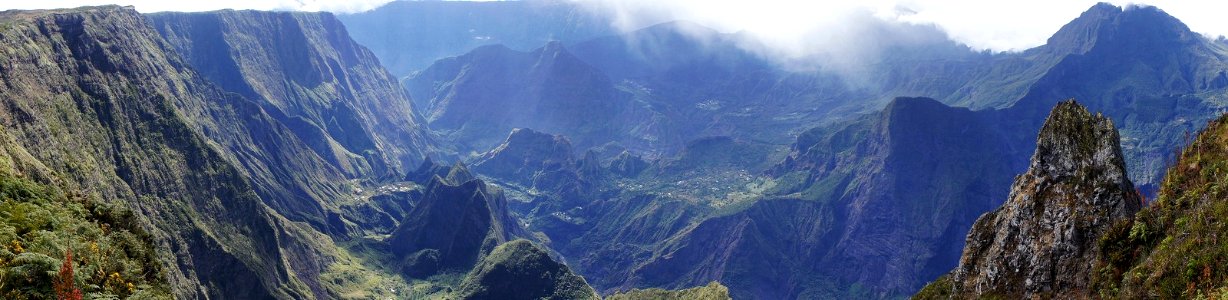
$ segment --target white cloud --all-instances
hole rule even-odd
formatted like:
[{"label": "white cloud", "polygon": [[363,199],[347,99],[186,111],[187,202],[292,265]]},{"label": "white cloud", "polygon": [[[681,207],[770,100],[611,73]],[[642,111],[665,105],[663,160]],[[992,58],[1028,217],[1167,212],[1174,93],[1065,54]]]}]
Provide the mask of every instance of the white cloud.
[{"label": "white cloud", "polygon": [[[869,12],[882,18],[915,23],[931,23],[945,30],[953,39],[979,50],[986,49],[997,51],[1020,50],[1040,45],[1063,25],[1097,2],[1097,0],[861,0],[855,1],[833,0],[574,0],[586,3],[595,3],[623,14],[619,24],[629,27],[651,25],[642,23],[667,17],[690,20],[728,32],[744,30],[770,42],[775,41],[781,43],[814,37],[815,32],[827,32],[834,37],[841,29],[841,24],[860,12]],[[29,0],[7,0],[0,4],[0,9],[27,9],[71,7],[106,4],[134,5],[141,12],[174,11],[202,11],[228,8],[243,9],[323,11],[344,13],[369,10],[394,0]],[[1195,31],[1215,36],[1228,34],[1228,19],[1222,16],[1228,9],[1228,0],[1108,0],[1117,5],[1137,3],[1157,6],[1185,22]]]},{"label": "white cloud", "polygon": [[[645,26],[640,21],[656,19],[660,15],[689,20],[729,32],[743,30],[770,41],[795,41],[812,36],[817,32],[839,32],[851,16],[867,11],[880,18],[919,24],[933,24],[944,30],[955,40],[979,50],[987,49],[997,51],[1022,50],[1040,45],[1062,26],[1099,1],[1090,0],[917,0],[801,1],[779,0],[738,1],[683,0],[578,0],[583,3],[597,3],[602,7],[614,9],[626,17],[619,24],[626,27]],[[1116,5],[1144,4],[1156,6],[1182,20],[1195,31],[1215,36],[1228,34],[1228,19],[1222,16],[1228,9],[1228,1],[1166,0],[1140,0],[1134,1],[1106,0]]]}]

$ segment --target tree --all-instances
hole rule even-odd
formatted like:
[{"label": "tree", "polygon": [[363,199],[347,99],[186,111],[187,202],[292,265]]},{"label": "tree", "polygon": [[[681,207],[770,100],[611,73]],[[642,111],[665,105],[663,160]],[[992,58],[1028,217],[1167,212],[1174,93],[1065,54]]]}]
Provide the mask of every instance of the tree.
[{"label": "tree", "polygon": [[66,250],[65,259],[59,271],[59,277],[54,284],[54,288],[57,300],[81,300],[83,296],[81,291],[75,286],[74,279],[74,272],[72,262],[72,254],[71,247]]}]

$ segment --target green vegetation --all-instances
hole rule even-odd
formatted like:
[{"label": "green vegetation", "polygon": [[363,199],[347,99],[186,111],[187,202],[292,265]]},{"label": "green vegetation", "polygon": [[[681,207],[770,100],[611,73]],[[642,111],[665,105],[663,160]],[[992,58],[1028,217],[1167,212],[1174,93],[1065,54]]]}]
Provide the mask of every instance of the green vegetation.
[{"label": "green vegetation", "polygon": [[927,299],[952,299],[954,296],[953,292],[954,284],[950,274],[946,274],[929,283],[914,295],[913,294],[912,299],[924,300]]},{"label": "green vegetation", "polygon": [[548,253],[524,239],[509,242],[496,247],[464,280],[460,286],[459,298],[468,299],[600,299],[595,292],[582,277],[574,274],[564,265],[553,260]]},{"label": "green vegetation", "polygon": [[320,281],[330,292],[330,296],[337,299],[425,299],[426,294],[420,292],[416,285],[408,282],[380,260],[387,258],[371,252],[375,251],[361,246],[365,239],[357,239],[349,242],[354,245],[340,244],[334,257],[336,261],[320,274]]},{"label": "green vegetation", "polygon": [[732,299],[729,295],[728,288],[721,284],[714,281],[705,286],[691,288],[680,290],[667,290],[655,288],[641,290],[635,289],[626,292],[618,293],[606,298],[606,300],[719,300]]},{"label": "green vegetation", "polygon": [[[105,203],[75,192],[68,192],[7,173],[0,175],[0,241],[4,242],[0,250],[0,299],[54,299],[53,282],[62,280],[62,274],[72,275],[71,284],[89,299],[133,298],[138,299],[170,298],[163,273],[156,258],[150,235],[143,230],[131,212],[115,203]],[[71,264],[65,263],[64,258],[71,251]]]},{"label": "green vegetation", "polygon": [[1100,240],[1102,251],[1093,279],[1100,296],[1106,298],[1220,298],[1228,288],[1228,236],[1223,241],[1218,236],[1228,231],[1228,223],[1223,222],[1223,216],[1228,216],[1228,141],[1228,115],[1209,123],[1207,127],[1180,155],[1180,159],[1170,167],[1162,183],[1155,203],[1136,214],[1133,220],[1118,223]]}]

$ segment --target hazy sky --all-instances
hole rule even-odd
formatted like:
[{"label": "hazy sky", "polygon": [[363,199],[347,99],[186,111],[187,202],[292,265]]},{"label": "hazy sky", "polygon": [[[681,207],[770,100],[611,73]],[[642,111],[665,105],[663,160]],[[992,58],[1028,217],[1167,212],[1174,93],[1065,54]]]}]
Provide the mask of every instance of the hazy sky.
[{"label": "hazy sky", "polygon": [[[635,24],[635,12],[651,11],[693,21],[725,31],[744,30],[769,39],[795,40],[817,30],[831,30],[852,12],[869,12],[881,18],[916,23],[932,23],[943,29],[954,39],[979,50],[988,49],[997,51],[1020,50],[1040,45],[1061,26],[1098,1],[1072,0],[891,0],[823,1],[753,0],[737,1],[689,0],[585,0],[629,15],[623,20],[625,24]],[[369,10],[390,0],[76,0],[5,0],[0,5],[3,9],[22,9],[68,7],[113,3],[134,6],[142,12],[167,11],[197,11],[227,8],[246,9],[328,11],[341,13]],[[1130,1],[1110,0],[1113,4],[1124,5],[1135,3],[1154,5],[1179,18],[1196,31],[1214,36],[1228,35],[1228,1],[1220,0],[1197,1],[1193,0],[1146,0]]]}]

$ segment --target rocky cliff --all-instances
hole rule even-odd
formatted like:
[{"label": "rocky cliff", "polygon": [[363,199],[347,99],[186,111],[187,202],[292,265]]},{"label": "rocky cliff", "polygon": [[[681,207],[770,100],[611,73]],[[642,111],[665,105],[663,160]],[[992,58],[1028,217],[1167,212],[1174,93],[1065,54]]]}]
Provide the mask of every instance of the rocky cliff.
[{"label": "rocky cliff", "polygon": [[[240,130],[277,136],[289,131],[267,123],[272,121],[256,106],[205,81],[130,7],[111,6],[47,11],[6,11],[2,15],[0,58],[0,99],[4,99],[0,114],[4,145],[10,167],[43,182],[52,182],[130,207],[154,238],[158,262],[162,264],[173,293],[179,298],[317,298],[326,294],[314,277],[331,259],[314,246],[319,237],[285,220],[267,207],[241,169],[232,166],[233,158],[257,147],[229,147],[210,138],[210,130]],[[294,140],[260,138],[270,144],[295,147]],[[237,121],[216,126],[202,114]]]},{"label": "rocky cliff", "polygon": [[1051,112],[1037,138],[1037,147],[1028,170],[1016,178],[1007,201],[999,208],[980,217],[969,233],[960,263],[950,277],[950,294],[957,298],[995,296],[1014,298],[1079,298],[1095,296],[1091,276],[1102,253],[1100,241],[1118,221],[1128,220],[1142,207],[1142,199],[1128,177],[1116,129],[1107,117],[1093,114],[1074,101],[1066,101],[1058,104]]},{"label": "rocky cliff", "polygon": [[377,176],[402,172],[416,165],[431,148],[430,142],[407,93],[371,52],[351,39],[344,26],[331,14],[224,10],[204,13],[155,13],[146,16],[160,34],[195,68],[207,79],[258,103],[273,116],[290,128],[320,156],[350,177]]}]

